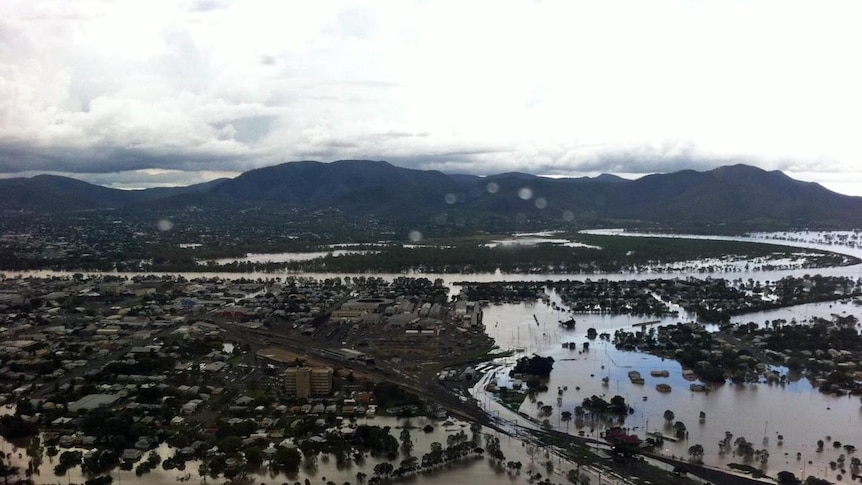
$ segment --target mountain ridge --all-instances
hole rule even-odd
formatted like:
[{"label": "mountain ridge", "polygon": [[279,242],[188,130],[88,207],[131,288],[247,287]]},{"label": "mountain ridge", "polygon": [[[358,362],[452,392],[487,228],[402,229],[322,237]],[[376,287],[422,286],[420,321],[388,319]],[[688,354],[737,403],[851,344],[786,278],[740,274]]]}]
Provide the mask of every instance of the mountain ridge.
[{"label": "mountain ridge", "polygon": [[168,210],[194,205],[220,207],[272,204],[311,209],[333,207],[350,214],[367,214],[412,222],[452,215],[467,221],[472,218],[535,219],[568,217],[580,220],[603,221],[634,220],[661,223],[730,223],[772,221],[786,225],[831,224],[838,226],[862,225],[862,198],[834,193],[814,182],[798,181],[779,171],[768,171],[742,164],[724,166],[705,171],[686,170],[645,176],[633,181],[605,173],[596,177],[552,178],[517,172],[497,174],[484,177],[398,167],[385,161],[341,160],[327,163],[312,161],[291,162],[251,170],[231,179],[225,179],[191,186],[124,191],[95,185],[65,177],[48,175],[0,180],[0,210],[51,212],[128,208]]}]

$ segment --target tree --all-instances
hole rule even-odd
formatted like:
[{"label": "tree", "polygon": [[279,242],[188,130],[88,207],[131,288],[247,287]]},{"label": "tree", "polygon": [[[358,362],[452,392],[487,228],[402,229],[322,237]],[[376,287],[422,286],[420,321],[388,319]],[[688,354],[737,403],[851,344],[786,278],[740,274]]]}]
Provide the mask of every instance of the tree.
[{"label": "tree", "polygon": [[237,436],[228,436],[219,441],[218,445],[219,451],[230,454],[235,452],[239,450],[242,445],[242,439]]},{"label": "tree", "polygon": [[256,470],[262,464],[263,460],[263,453],[261,449],[257,447],[253,447],[245,450],[245,457],[249,470]]},{"label": "tree", "polygon": [[391,463],[387,462],[382,462],[375,465],[374,469],[374,473],[379,476],[388,476],[394,471],[394,467]]},{"label": "tree", "polygon": [[524,374],[542,377],[548,377],[551,373],[554,361],[553,357],[543,357],[536,355],[529,357],[522,357],[517,361],[515,366],[509,374],[513,376],[516,374]]},{"label": "tree", "polygon": [[278,467],[287,471],[297,471],[301,462],[302,457],[296,448],[277,447],[273,460]]},{"label": "tree", "polygon": [[367,478],[367,474],[363,472],[359,471],[361,472],[357,472],[356,476],[357,484],[360,485],[364,485]]},{"label": "tree", "polygon": [[568,411],[562,411],[561,414],[561,420],[566,423],[566,431],[568,434],[569,428],[569,424],[572,418],[572,413]]},{"label": "tree", "polygon": [[409,456],[411,454],[413,447],[411,436],[409,431],[406,427],[402,429],[400,434],[401,448],[402,453]]},{"label": "tree", "polygon": [[668,409],[664,412],[663,416],[666,422],[670,423],[674,420],[675,416],[674,412]]},{"label": "tree", "polygon": [[755,451],[752,443],[747,441],[744,437],[739,437],[734,440],[734,444],[737,448],[737,452],[745,458],[749,458],[753,456]]},{"label": "tree", "polygon": [[687,429],[685,424],[681,421],[677,421],[673,424],[673,428],[675,432],[676,437],[678,438],[682,438],[685,436],[686,432]]},{"label": "tree", "polygon": [[113,482],[113,477],[109,475],[104,475],[106,476],[97,477],[85,480],[84,485],[111,485]]},{"label": "tree", "polygon": [[777,473],[777,481],[778,485],[798,485],[802,482],[792,473],[787,471],[781,471]]},{"label": "tree", "polygon": [[624,414],[628,413],[628,406],[624,400],[626,399],[619,395],[614,395],[610,400],[609,411],[620,414]]},{"label": "tree", "polygon": [[702,461],[704,453],[704,448],[701,444],[696,444],[688,447],[688,453],[690,456],[692,461],[698,462]]}]

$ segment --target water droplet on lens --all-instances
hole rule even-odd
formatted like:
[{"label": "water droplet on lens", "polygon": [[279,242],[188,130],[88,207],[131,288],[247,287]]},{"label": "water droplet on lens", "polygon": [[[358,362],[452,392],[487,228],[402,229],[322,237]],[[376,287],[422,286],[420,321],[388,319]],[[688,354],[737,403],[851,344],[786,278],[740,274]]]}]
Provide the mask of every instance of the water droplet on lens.
[{"label": "water droplet on lens", "polygon": [[422,233],[416,230],[412,230],[408,235],[409,240],[415,243],[421,241],[423,236],[422,237]]},{"label": "water droplet on lens", "polygon": [[546,200],[542,197],[540,197],[535,200],[535,205],[538,209],[542,209],[546,208],[548,204]]},{"label": "water droplet on lens", "polygon": [[486,187],[487,191],[490,193],[497,193],[499,190],[499,186],[497,183],[493,182],[489,182]]},{"label": "water droplet on lens", "polygon": [[455,194],[451,193],[447,193],[444,198],[446,203],[450,205],[455,204],[457,201],[457,197]]},{"label": "water droplet on lens", "polygon": [[532,198],[533,196],[533,190],[527,187],[523,187],[525,188],[521,188],[518,192],[518,196],[523,200],[528,200]]},{"label": "water droplet on lens", "polygon": [[165,219],[161,219],[156,224],[159,231],[168,231],[172,229],[174,225],[170,220]]}]

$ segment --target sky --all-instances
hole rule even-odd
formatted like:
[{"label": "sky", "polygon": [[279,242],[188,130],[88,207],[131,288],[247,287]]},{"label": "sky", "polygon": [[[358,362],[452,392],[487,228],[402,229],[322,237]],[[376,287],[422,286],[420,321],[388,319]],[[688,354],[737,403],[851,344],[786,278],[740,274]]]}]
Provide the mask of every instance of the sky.
[{"label": "sky", "polygon": [[116,188],[192,184],[293,160],[383,159],[399,166],[483,175],[512,171],[554,176],[582,176],[608,172],[630,177],[687,169],[704,170],[740,162],[814,181],[842,193],[862,195],[862,62],[861,4],[856,1],[615,0],[595,1],[458,1],[436,0],[284,2],[265,0],[112,1],[108,0],[5,0],[0,3],[0,178],[53,172]]}]

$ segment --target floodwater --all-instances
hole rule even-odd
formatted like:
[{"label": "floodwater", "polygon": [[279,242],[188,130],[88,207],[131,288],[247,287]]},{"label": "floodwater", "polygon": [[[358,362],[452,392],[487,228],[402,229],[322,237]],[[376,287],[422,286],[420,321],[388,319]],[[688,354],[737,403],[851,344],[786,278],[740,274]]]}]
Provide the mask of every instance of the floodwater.
[{"label": "floodwater", "polygon": [[[403,480],[399,483],[419,483],[433,485],[451,485],[455,484],[474,485],[478,483],[528,483],[527,470],[547,474],[546,462],[552,460],[556,482],[562,482],[567,471],[574,467],[530,446],[522,446],[522,442],[484,428],[479,438],[479,446],[484,447],[485,434],[490,434],[500,439],[501,448],[507,460],[523,462],[523,470],[519,475],[510,474],[485,458],[465,460],[445,467],[434,472]],[[445,449],[447,436],[463,431],[470,440],[472,434],[468,423],[455,420],[447,422],[421,417],[407,419],[379,416],[375,418],[360,418],[356,423],[391,427],[391,434],[397,438],[405,425],[410,427],[411,438],[414,445],[412,456],[420,458],[431,449],[431,442],[440,442]],[[249,475],[253,483],[292,483],[308,479],[312,483],[323,483],[333,481],[340,485],[346,482],[357,484],[356,474],[361,471],[372,477],[374,466],[384,460],[367,456],[361,466],[354,463],[343,467],[336,466],[334,457],[320,454],[314,468],[307,468],[303,463],[297,473],[273,473],[265,470]],[[110,472],[115,484],[142,485],[152,484],[203,483],[198,471],[199,461],[192,460],[186,463],[185,470],[165,470],[159,465],[149,473],[139,476],[133,471],[115,469]],[[78,466],[70,469],[66,475],[58,476],[54,474],[53,469],[60,455],[49,458],[46,454],[38,475],[31,476],[36,484],[82,483],[88,478],[82,475]],[[27,466],[26,450],[16,448],[0,438],[0,451],[9,456],[9,462],[14,466]],[[154,450],[164,459],[172,456],[174,452],[167,444],[162,444]],[[435,427],[433,432],[425,433],[422,429],[427,423]],[[225,483],[225,478],[207,479],[209,483]],[[392,462],[395,467],[407,456],[400,455]]]},{"label": "floodwater", "polygon": [[[592,280],[605,279],[616,281],[653,279],[658,278],[717,277],[761,281],[773,281],[789,276],[798,277],[815,274],[826,276],[844,276],[858,278],[862,277],[862,264],[846,266],[810,269],[743,270],[724,271],[723,267],[682,270],[673,272],[655,271],[651,269],[637,272],[546,274],[511,274],[498,271],[493,273],[454,274],[410,272],[400,273],[367,273],[367,275],[390,280],[402,276],[422,277],[430,279],[442,279],[445,284],[457,290],[455,283],[464,281],[479,282]],[[597,231],[583,231],[589,233],[618,235],[622,237],[642,235],[663,237],[722,240],[776,244],[802,248],[828,251],[862,258],[862,247],[823,243],[816,239],[801,238],[804,233],[776,233],[773,239],[767,234],[759,234],[755,237],[730,237],[720,236],[641,234],[609,230]],[[298,273],[283,271],[279,272],[198,272],[152,273],[116,272],[108,273],[114,276],[134,277],[143,275],[160,274],[181,276],[185,278],[260,279],[264,280],[288,277],[305,277],[318,279],[337,278],[354,275],[342,273]],[[0,272],[8,277],[38,277],[71,276],[75,271],[38,270],[34,271],[12,271]],[[310,253],[282,253],[279,257],[287,258],[294,257],[301,258]],[[799,234],[800,240],[791,239],[794,234]],[[732,265],[736,270],[740,265]],[[261,256],[274,257],[270,254]],[[87,274],[100,274],[91,272]]]},{"label": "floodwater", "polygon": [[[658,318],[591,314],[567,314],[540,302],[496,305],[485,308],[484,321],[489,333],[501,348],[523,348],[523,355],[537,354],[554,357],[555,363],[548,385],[549,391],[538,395],[535,403],[528,400],[521,406],[521,411],[539,420],[546,419],[556,428],[574,433],[583,430],[587,437],[614,423],[584,423],[577,427],[574,418],[568,425],[559,418],[562,410],[574,413],[574,407],[593,394],[608,400],[615,395],[621,395],[636,410],[622,424],[644,439],[648,431],[672,435],[672,430],[663,418],[664,410],[674,411],[675,420],[686,424],[689,434],[687,439],[676,442],[665,441],[665,454],[687,457],[688,447],[697,443],[705,447],[705,464],[719,466],[743,460],[730,454],[720,457],[718,444],[728,431],[753,443],[756,449],[765,449],[771,454],[765,470],[772,474],[784,470],[818,476],[834,480],[837,472],[830,469],[828,462],[837,460],[843,449],[834,449],[827,438],[862,447],[862,404],[857,396],[836,397],[820,393],[805,378],[783,385],[771,384],[725,384],[706,393],[694,392],[689,389],[690,382],[683,378],[680,363],[641,353],[616,350],[611,342],[593,339],[588,352],[581,351],[588,327],[611,334],[618,329],[634,330],[632,325]],[[759,323],[777,318],[796,319],[800,322],[818,316],[828,318],[830,314],[860,313],[859,307],[850,303],[818,303],[739,316],[734,321]],[[646,382],[642,385],[633,385],[627,377],[630,370],[638,370]],[[573,315],[577,321],[575,330],[566,330],[557,323]],[[550,417],[538,417],[540,402],[555,407]],[[662,318],[660,324],[665,325],[688,320],[683,316]],[[651,370],[668,370],[669,378],[651,377]],[[658,392],[655,387],[659,383],[669,384],[673,390],[668,393]],[[818,438],[828,442],[823,452],[815,452]],[[577,350],[562,349],[563,342],[576,342]],[[706,414],[705,423],[698,423],[701,410]],[[566,388],[561,397],[558,402],[558,388]],[[778,444],[778,434],[784,435],[783,444]],[[608,384],[601,383],[603,376],[608,378]],[[763,437],[769,438],[765,447]],[[506,373],[506,367],[497,372]],[[801,461],[795,458],[801,452]]]},{"label": "floodwater", "polygon": [[211,262],[217,265],[222,265],[234,263],[271,263],[290,262],[307,261],[331,256],[336,257],[354,254],[367,254],[371,251],[361,250],[333,250],[329,251],[307,252],[260,253],[251,253],[247,254],[243,257],[231,258],[221,258],[199,262],[202,266]]}]

